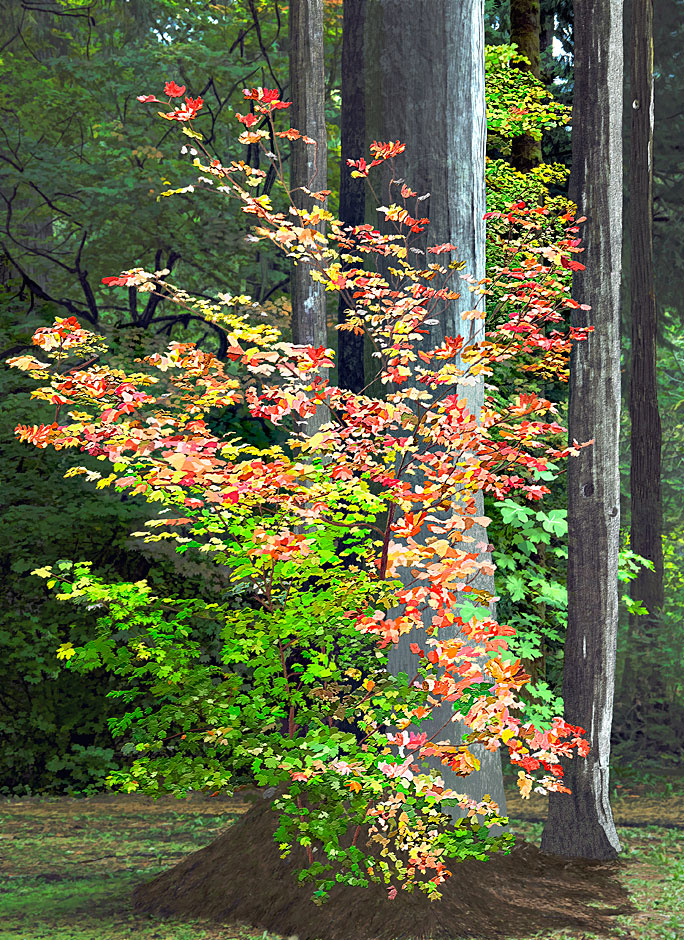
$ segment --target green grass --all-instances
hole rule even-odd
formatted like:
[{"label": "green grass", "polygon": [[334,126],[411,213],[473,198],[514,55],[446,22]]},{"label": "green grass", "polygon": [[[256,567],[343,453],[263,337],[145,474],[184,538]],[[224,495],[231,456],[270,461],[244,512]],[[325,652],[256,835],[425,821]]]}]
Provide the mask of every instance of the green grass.
[{"label": "green grass", "polygon": [[[621,879],[639,913],[615,918],[614,937],[624,940],[684,940],[684,830],[650,826],[643,828],[617,827],[622,848],[621,858],[628,862],[627,869]],[[533,940],[601,940],[598,934],[557,931],[535,934]],[[514,828],[530,842],[539,845],[543,823],[516,823]]]},{"label": "green grass", "polygon": [[[237,924],[223,926],[160,920],[134,914],[130,900],[133,887],[213,839],[235,816],[236,806],[198,798],[180,803],[169,798],[155,804],[142,798],[119,796],[80,799],[26,799],[0,803],[0,940],[276,940],[278,936]],[[684,940],[684,831],[653,826],[639,828],[619,827],[626,867],[622,875],[639,913],[616,918],[614,937],[626,940]],[[510,827],[521,836],[538,845],[543,824],[516,820]],[[594,934],[557,931],[535,935],[536,940],[594,940]]]}]

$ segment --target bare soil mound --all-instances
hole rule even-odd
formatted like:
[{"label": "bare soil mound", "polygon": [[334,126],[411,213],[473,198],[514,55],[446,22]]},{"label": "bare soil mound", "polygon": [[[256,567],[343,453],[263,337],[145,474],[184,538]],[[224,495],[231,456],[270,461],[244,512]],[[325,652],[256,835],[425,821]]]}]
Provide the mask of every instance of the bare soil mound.
[{"label": "bare soil mound", "polygon": [[273,838],[278,816],[267,799],[258,799],[250,810],[207,847],[201,849],[135,891],[133,899],[135,910],[165,917],[196,918],[225,923],[239,921],[282,935],[296,935],[301,940],[452,940],[458,937],[498,940],[556,928],[583,929],[611,936],[616,915],[634,912],[627,892],[617,880],[622,862],[602,863],[570,860],[545,854],[529,843],[518,841],[509,856],[494,854],[485,862],[471,860],[450,865],[453,875],[441,888],[443,899],[431,902],[417,887],[411,895],[401,890],[395,900],[388,900],[386,886],[372,883],[366,888],[335,885],[323,907],[311,902],[312,884],[298,882],[292,872],[306,865],[304,849],[296,845],[288,858],[282,860]]}]

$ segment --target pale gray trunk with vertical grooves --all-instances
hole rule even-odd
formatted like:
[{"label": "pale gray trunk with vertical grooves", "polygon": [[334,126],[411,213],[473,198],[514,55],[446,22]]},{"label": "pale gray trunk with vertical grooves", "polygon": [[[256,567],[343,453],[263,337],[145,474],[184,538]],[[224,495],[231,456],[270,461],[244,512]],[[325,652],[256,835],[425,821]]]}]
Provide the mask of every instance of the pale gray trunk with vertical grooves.
[{"label": "pale gray trunk with vertical grooves", "polygon": [[[317,142],[317,149],[298,140],[292,143],[290,185],[291,191],[303,186],[314,192],[325,189],[327,180],[327,141],[325,117],[325,89],[323,31],[323,0],[292,0],[289,7],[289,63],[291,96],[290,125]],[[310,278],[311,264],[300,263],[292,270],[291,285],[293,343],[327,347],[326,301],[324,287]],[[299,429],[311,434],[324,422],[325,416],[319,407],[317,415],[310,419],[298,423]],[[291,194],[296,207],[311,211],[315,202],[299,190]]]},{"label": "pale gray trunk with vertical grooves", "polygon": [[568,616],[563,685],[566,721],[584,728],[592,749],[587,757],[563,761],[566,782],[573,794],[551,794],[541,845],[543,851],[567,857],[611,859],[621,850],[609,802],[609,768],[618,614],[618,565],[620,508],[619,474],[620,360],[620,296],[622,225],[622,170],[623,0],[575,0],[575,85],[572,124],[573,159],[570,196],[578,205],[578,214],[588,218],[581,228],[586,270],[573,274],[573,298],[592,307],[591,311],[572,310],[572,324],[595,326],[587,341],[575,344],[571,360],[569,417],[569,438],[583,442],[595,438],[595,444],[568,461]]},{"label": "pale gray trunk with vertical grooves", "polygon": [[[482,218],[486,210],[484,171],[486,120],[484,89],[484,0],[425,0],[408,4],[402,0],[368,0],[366,15],[366,90],[367,144],[373,141],[403,141],[407,151],[396,159],[397,173],[419,196],[430,192],[430,198],[417,204],[411,199],[406,206],[413,216],[430,218],[427,236],[412,236],[412,244],[421,248],[450,241],[457,245],[467,273],[478,279],[485,277],[485,224]],[[432,757],[426,762],[440,772],[447,786],[478,800],[488,793],[506,814],[500,754],[489,752],[480,745],[472,748],[481,763],[481,770],[463,779]],[[437,345],[447,336],[456,336],[463,331],[461,312],[475,307],[476,299],[456,274],[453,289],[462,290],[462,297],[450,303],[438,326],[432,326],[426,349]],[[417,659],[408,648],[412,641],[424,648],[423,635],[413,633],[403,636],[389,653],[390,672],[415,674]],[[389,206],[387,188],[389,177],[386,164],[371,172],[371,181],[382,204]],[[459,388],[459,396],[467,399],[471,413],[479,415],[485,391],[481,384]],[[452,714],[453,704],[435,710],[435,716],[415,729],[432,735]],[[466,728],[461,722],[449,723],[435,739],[457,744]],[[493,578],[480,577],[477,586],[494,594]],[[478,526],[469,533],[478,541],[487,541],[486,530]],[[440,631],[440,638],[458,635],[458,627]],[[457,806],[447,809],[454,820],[464,815]],[[375,220],[374,206],[368,205],[366,219]],[[389,231],[382,217],[375,222],[381,231]],[[408,255],[410,263],[420,266],[416,255]],[[397,189],[393,201],[400,202]],[[477,507],[482,511],[482,496]]]}]

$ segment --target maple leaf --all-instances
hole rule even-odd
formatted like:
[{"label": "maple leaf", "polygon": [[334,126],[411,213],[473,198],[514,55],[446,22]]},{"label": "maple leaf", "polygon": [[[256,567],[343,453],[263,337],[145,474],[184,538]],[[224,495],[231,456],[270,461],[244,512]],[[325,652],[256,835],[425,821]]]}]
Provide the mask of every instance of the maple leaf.
[{"label": "maple leaf", "polygon": [[60,645],[57,649],[56,654],[58,659],[67,661],[76,655],[76,651],[73,647],[72,643],[68,642]]},{"label": "maple leaf", "polygon": [[533,778],[521,771],[518,772],[517,784],[523,799],[528,799],[534,782]]},{"label": "maple leaf", "polygon": [[198,112],[203,106],[203,99],[199,97],[195,99],[186,96],[184,104],[170,112],[165,113],[158,112],[159,116],[172,121],[185,122],[194,119]]},{"label": "maple leaf", "polygon": [[118,286],[129,287],[137,284],[137,278],[133,275],[122,274],[118,276],[109,276],[102,279],[102,283],[106,286]]},{"label": "maple leaf", "polygon": [[37,369],[45,369],[45,365],[29,355],[25,355],[8,359],[7,362],[10,366],[26,371],[33,371]]},{"label": "maple leaf", "polygon": [[405,151],[405,144],[398,142],[391,141],[387,143],[373,141],[369,148],[372,155],[378,160],[384,160],[398,155]]},{"label": "maple leaf", "polygon": [[355,161],[351,159],[347,159],[347,165],[354,168],[351,174],[352,178],[364,178],[368,176],[368,166],[365,158],[361,158]]},{"label": "maple leaf", "polygon": [[[70,412],[71,425],[16,429],[19,436],[40,446],[75,446],[115,465],[115,472],[98,484],[126,486],[152,499],[169,496],[192,517],[160,520],[161,526],[195,525],[216,508],[235,534],[233,539],[215,537],[216,529],[196,528],[200,552],[240,553],[250,572],[277,574],[320,563],[322,552],[315,538],[298,530],[327,533],[327,519],[355,489],[350,519],[360,533],[391,507],[383,539],[364,542],[368,566],[384,592],[380,600],[346,591],[339,613],[360,633],[375,634],[379,650],[421,626],[428,613],[427,642],[436,644],[427,654],[414,642],[410,651],[445,671],[424,680],[425,706],[402,710],[400,746],[434,755],[464,777],[480,767],[467,748],[424,743],[407,731],[413,717],[426,717],[445,701],[452,702],[482,681],[491,692],[469,704],[470,741],[491,749],[507,743],[527,785],[540,765],[552,776],[560,772],[557,757],[586,751],[578,730],[558,723],[547,736],[528,725],[512,732],[507,710],[517,705],[513,693],[528,678],[518,664],[492,659],[485,676],[476,658],[500,647],[513,629],[474,617],[465,625],[453,612],[460,591],[471,591],[481,604],[491,597],[466,583],[467,574],[494,570],[482,557],[489,545],[465,534],[490,520],[477,514],[474,502],[452,500],[455,489],[489,490],[500,499],[515,488],[534,500],[549,490],[498,468],[517,464],[525,471],[546,466],[524,448],[538,446],[541,433],[560,433],[560,426],[527,421],[503,422],[493,407],[483,410],[482,432],[458,394],[440,397],[440,386],[482,382],[485,366],[534,351],[553,375],[569,345],[559,333],[542,337],[539,323],[551,322],[554,304],[566,295],[544,288],[538,259],[522,249],[498,285],[511,316],[477,348],[460,337],[446,338],[436,350],[416,350],[432,317],[433,301],[457,297],[443,286],[422,284],[448,271],[437,263],[417,272],[406,263],[408,249],[368,226],[345,227],[319,206],[300,216],[298,229],[264,197],[254,198],[236,184],[234,191],[262,225],[255,232],[301,258],[301,249],[315,253],[327,288],[351,287],[360,309],[352,327],[366,326],[377,347],[380,382],[405,382],[417,374],[420,387],[395,390],[384,400],[334,388],[316,371],[332,367],[332,353],[324,348],[269,344],[252,332],[228,325],[227,368],[248,372],[228,385],[220,363],[189,344],[172,343],[167,353],[143,360],[163,372],[183,404],[174,412],[160,399],[150,418],[117,420],[151,401],[142,390],[148,379],[119,371],[61,370],[37,396],[58,405],[83,394],[98,402],[98,419]],[[307,416],[329,407],[335,419],[307,443],[323,456],[316,462],[295,463],[279,448],[252,448],[214,439],[203,420],[205,411],[224,402],[246,405],[249,414],[279,422],[290,414]],[[36,333],[33,341],[57,360],[90,341],[72,317]],[[248,128],[239,141],[260,143],[270,132],[250,132],[262,114],[287,106],[274,90],[258,88],[244,91],[257,113],[237,119]],[[411,761],[363,768],[361,780],[345,781],[353,792],[362,792],[367,782],[381,783],[396,797],[393,781],[412,781]],[[394,275],[414,282],[401,290],[371,270],[349,267],[370,251],[396,257]],[[418,402],[420,410],[422,485],[410,479],[414,466],[395,470],[400,449],[414,458],[415,416],[401,417]],[[366,176],[370,168],[404,151],[403,144],[372,142],[373,162],[349,161],[353,175]],[[150,289],[155,277],[137,269],[103,280],[107,285]],[[185,104],[161,116],[186,123],[201,109],[201,99],[185,98]],[[303,782],[327,769],[320,760],[315,767],[292,770],[290,762],[275,764],[284,775]],[[428,222],[392,205],[384,214],[416,232]],[[529,229],[524,202],[491,217]],[[458,623],[469,643],[437,643],[438,629]],[[214,162],[202,172],[243,173],[256,182],[260,174],[240,161],[223,168]],[[498,810],[491,801],[462,801],[469,815],[490,815]],[[540,404],[522,395],[504,415],[521,417]],[[389,587],[397,567],[409,567],[413,580],[408,589]],[[363,698],[368,735],[376,730],[370,694]],[[442,869],[426,851],[410,867]],[[363,498],[369,483],[381,491],[369,509]],[[375,680],[359,672],[359,686],[372,694]],[[351,765],[339,760],[328,766],[346,777]],[[572,240],[555,245],[558,251],[572,254],[577,245]],[[313,227],[330,220],[330,241]],[[228,298],[223,306],[250,304],[251,298]],[[179,98],[185,89],[167,82],[169,96]],[[278,136],[313,142],[293,129]],[[416,541],[425,522],[434,539]],[[439,784],[430,791],[436,797],[452,795]],[[455,360],[459,354],[470,364],[467,375]],[[344,249],[358,254],[334,254],[333,239]],[[431,249],[434,255],[456,248],[444,244]],[[136,475],[119,476],[132,460]],[[253,508],[269,505],[268,521]],[[439,358],[440,372],[422,368]],[[480,282],[462,275],[473,292]],[[426,514],[441,509],[447,521]],[[390,533],[407,541],[405,546],[391,540]],[[393,524],[395,509],[407,515]],[[274,375],[269,388],[259,376]],[[403,199],[416,196],[404,185]],[[326,191],[311,195],[320,203]],[[166,530],[152,540],[174,535]],[[486,437],[493,426],[502,433]]]},{"label": "maple leaf", "polygon": [[181,97],[186,91],[186,86],[178,86],[175,82],[171,81],[172,82],[166,82],[164,92],[168,97],[173,98]]},{"label": "maple leaf", "polygon": [[429,547],[430,551],[436,554],[441,558],[443,558],[451,551],[451,545],[449,541],[445,539],[430,542]]},{"label": "maple leaf", "polygon": [[573,271],[585,270],[585,265],[568,257],[562,256],[561,259],[561,264],[563,268],[569,269]]},{"label": "maple leaf", "polygon": [[265,89],[261,87],[253,88],[251,90],[243,89],[243,94],[246,99],[251,99],[267,103],[275,101],[279,99],[279,93],[277,90]]},{"label": "maple leaf", "polygon": [[450,243],[446,243],[436,246],[428,247],[427,251],[434,254],[440,254],[449,251],[456,251],[458,250],[457,246]]},{"label": "maple leaf", "polygon": [[295,140],[300,139],[301,136],[298,130],[292,129],[284,131],[279,131],[275,132],[275,136],[286,139],[291,140]]}]

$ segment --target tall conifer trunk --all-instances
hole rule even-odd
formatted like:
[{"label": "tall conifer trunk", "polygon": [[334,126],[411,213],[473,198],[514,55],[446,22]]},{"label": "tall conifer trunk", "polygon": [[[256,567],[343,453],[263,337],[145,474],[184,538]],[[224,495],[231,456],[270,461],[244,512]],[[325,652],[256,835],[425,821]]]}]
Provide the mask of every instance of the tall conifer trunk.
[{"label": "tall conifer trunk", "polygon": [[[424,253],[427,246],[450,242],[458,246],[458,258],[464,262],[463,272],[479,280],[485,276],[485,190],[484,167],[486,132],[484,85],[484,0],[429,0],[411,6],[410,13],[404,0],[368,0],[366,15],[366,91],[367,145],[372,141],[402,141],[407,150],[395,160],[397,175],[423,199],[410,198],[406,206],[415,218],[429,217],[427,232],[411,238],[410,246]],[[500,754],[475,745],[472,750],[481,763],[480,770],[463,779],[432,757],[425,761],[442,775],[446,786],[480,801],[488,793],[506,814]],[[451,282],[461,297],[449,303],[425,341],[426,349],[438,345],[447,336],[457,336],[465,331],[461,313],[485,302],[470,293],[466,282],[456,276]],[[457,745],[467,727],[461,722],[452,722],[453,704],[434,709],[433,716],[415,729]],[[424,634],[412,632],[401,637],[389,653],[390,672],[415,674],[417,657],[408,650],[413,641],[426,650]],[[386,162],[371,180],[382,205],[400,201],[401,180],[388,196],[390,169]],[[466,399],[470,413],[479,418],[484,396],[484,383],[458,387],[458,396]],[[408,259],[414,267],[434,261],[434,256],[409,253]],[[494,595],[493,577],[480,577],[474,585]],[[475,525],[469,533],[476,542],[487,542],[486,529]],[[382,232],[395,231],[381,216],[373,222]],[[456,624],[451,631],[440,629],[440,637],[446,640],[460,633]],[[456,820],[464,815],[458,806],[446,810]],[[464,321],[479,325],[475,340],[484,332],[484,320]],[[476,499],[479,513],[484,512],[481,492]],[[373,220],[369,204],[366,219]],[[420,483],[416,475],[410,483]]]},{"label": "tall conifer trunk", "polygon": [[592,307],[590,311],[572,310],[573,326],[594,325],[588,340],[574,344],[571,359],[569,418],[569,439],[583,442],[594,439],[594,444],[568,460],[568,623],[565,646],[563,693],[566,722],[585,728],[591,749],[587,757],[561,761],[571,795],[550,793],[548,817],[540,845],[544,852],[571,857],[610,859],[621,850],[609,802],[609,766],[618,616],[618,565],[620,508],[619,470],[620,364],[620,295],[622,228],[622,0],[575,0],[575,84],[572,123],[571,197],[587,220],[581,228],[586,270],[573,273],[573,298]]},{"label": "tall conifer trunk", "polygon": [[[299,140],[293,142],[292,149],[290,184],[294,204],[298,209],[313,209],[314,201],[299,188],[303,186],[312,191],[319,191],[326,188],[327,174],[327,139],[325,117],[325,89],[323,31],[323,0],[292,0],[289,6],[289,64],[291,95],[291,126],[317,142],[316,148]],[[292,321],[293,343],[327,347],[326,299],[323,285],[312,280],[310,274],[311,265],[304,262],[294,266],[291,279]],[[320,408],[315,416],[299,423],[300,429],[311,435],[326,419]]]}]

